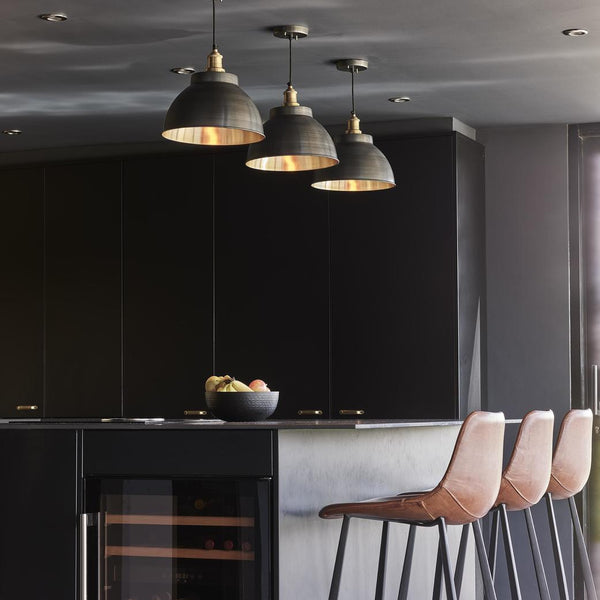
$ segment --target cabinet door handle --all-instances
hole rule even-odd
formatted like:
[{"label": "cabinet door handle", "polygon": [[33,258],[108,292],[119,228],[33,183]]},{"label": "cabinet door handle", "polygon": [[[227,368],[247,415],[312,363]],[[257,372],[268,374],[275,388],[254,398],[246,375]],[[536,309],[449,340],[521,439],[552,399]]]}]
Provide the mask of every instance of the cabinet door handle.
[{"label": "cabinet door handle", "polygon": [[323,415],[323,411],[319,409],[302,409],[298,410],[298,415],[303,416],[319,416]]},{"label": "cabinet door handle", "polygon": [[88,528],[96,526],[98,530],[97,540],[97,568],[98,588],[97,592],[99,600],[103,597],[103,582],[102,573],[104,550],[104,526],[105,522],[103,513],[83,513],[79,515],[79,540],[80,588],[79,600],[88,600]]},{"label": "cabinet door handle", "polygon": [[341,409],[339,412],[340,415],[364,415],[365,411],[361,409]]},{"label": "cabinet door handle", "polygon": [[88,595],[87,590],[88,585],[87,578],[88,546],[88,539],[87,530],[89,522],[89,518],[93,515],[89,513],[80,514],[79,523],[79,535],[80,579],[80,591],[79,600],[87,600]]},{"label": "cabinet door handle", "polygon": [[598,394],[598,365],[595,364],[591,366],[592,376],[592,408],[594,415],[599,416],[599,407],[598,403],[599,399]]},{"label": "cabinet door handle", "polygon": [[208,414],[207,411],[203,410],[184,410],[184,416],[205,416]]},{"label": "cabinet door handle", "polygon": [[39,409],[38,405],[17,405],[16,408],[17,411],[34,411]]}]

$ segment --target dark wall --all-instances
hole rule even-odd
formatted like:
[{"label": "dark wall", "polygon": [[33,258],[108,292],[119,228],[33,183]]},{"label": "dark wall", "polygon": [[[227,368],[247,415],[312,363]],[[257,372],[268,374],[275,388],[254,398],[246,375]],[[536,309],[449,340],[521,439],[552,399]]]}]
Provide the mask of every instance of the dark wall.
[{"label": "dark wall", "polygon": [[566,125],[508,129],[484,130],[482,134],[486,150],[486,211],[488,319],[488,406],[492,409],[503,409],[508,417],[521,417],[526,410],[536,408],[552,408],[559,420],[570,407],[570,366],[567,129]]}]

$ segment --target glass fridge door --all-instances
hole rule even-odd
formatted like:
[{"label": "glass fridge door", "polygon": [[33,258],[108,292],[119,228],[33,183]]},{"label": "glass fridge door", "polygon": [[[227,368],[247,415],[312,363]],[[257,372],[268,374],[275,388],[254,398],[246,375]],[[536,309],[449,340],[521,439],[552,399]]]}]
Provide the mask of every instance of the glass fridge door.
[{"label": "glass fridge door", "polygon": [[252,600],[267,600],[270,596],[270,481],[266,479],[128,479],[104,478],[86,480],[86,514],[82,515],[81,564],[82,600]]}]

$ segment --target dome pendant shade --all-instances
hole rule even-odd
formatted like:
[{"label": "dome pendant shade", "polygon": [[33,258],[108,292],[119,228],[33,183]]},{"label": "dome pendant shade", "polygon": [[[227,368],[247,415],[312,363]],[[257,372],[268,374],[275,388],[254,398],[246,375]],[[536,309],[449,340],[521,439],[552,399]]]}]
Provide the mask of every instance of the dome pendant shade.
[{"label": "dome pendant shade", "polygon": [[165,120],[163,137],[172,141],[191,144],[221,146],[249,144],[263,140],[264,136],[262,122],[259,111],[250,98],[238,85],[238,77],[232,73],[213,71],[206,71],[193,74],[190,85],[177,96],[169,108]]},{"label": "dome pendant shade", "polygon": [[346,133],[336,137],[336,146],[340,164],[329,169],[317,171],[314,176],[312,187],[323,190],[333,191],[354,192],[383,190],[395,187],[394,174],[386,157],[373,143],[373,139],[371,135],[360,133]]},{"label": "dome pendant shade", "polygon": [[249,147],[246,165],[256,170],[289,172],[322,169],[334,166],[339,162],[335,146],[331,137],[322,125],[312,117],[312,110],[308,107],[302,106],[284,105],[270,109],[270,119],[264,124],[266,140],[258,144],[253,144]]}]

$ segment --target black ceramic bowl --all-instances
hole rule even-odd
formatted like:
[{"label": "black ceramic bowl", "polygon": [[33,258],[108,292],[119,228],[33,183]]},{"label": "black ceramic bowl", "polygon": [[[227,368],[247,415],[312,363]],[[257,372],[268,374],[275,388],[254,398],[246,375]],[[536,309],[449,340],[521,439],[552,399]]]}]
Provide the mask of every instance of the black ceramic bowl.
[{"label": "black ceramic bowl", "polygon": [[278,403],[279,392],[275,391],[270,392],[205,392],[206,403],[208,408],[215,417],[228,421],[258,421],[266,419],[274,413]]}]

